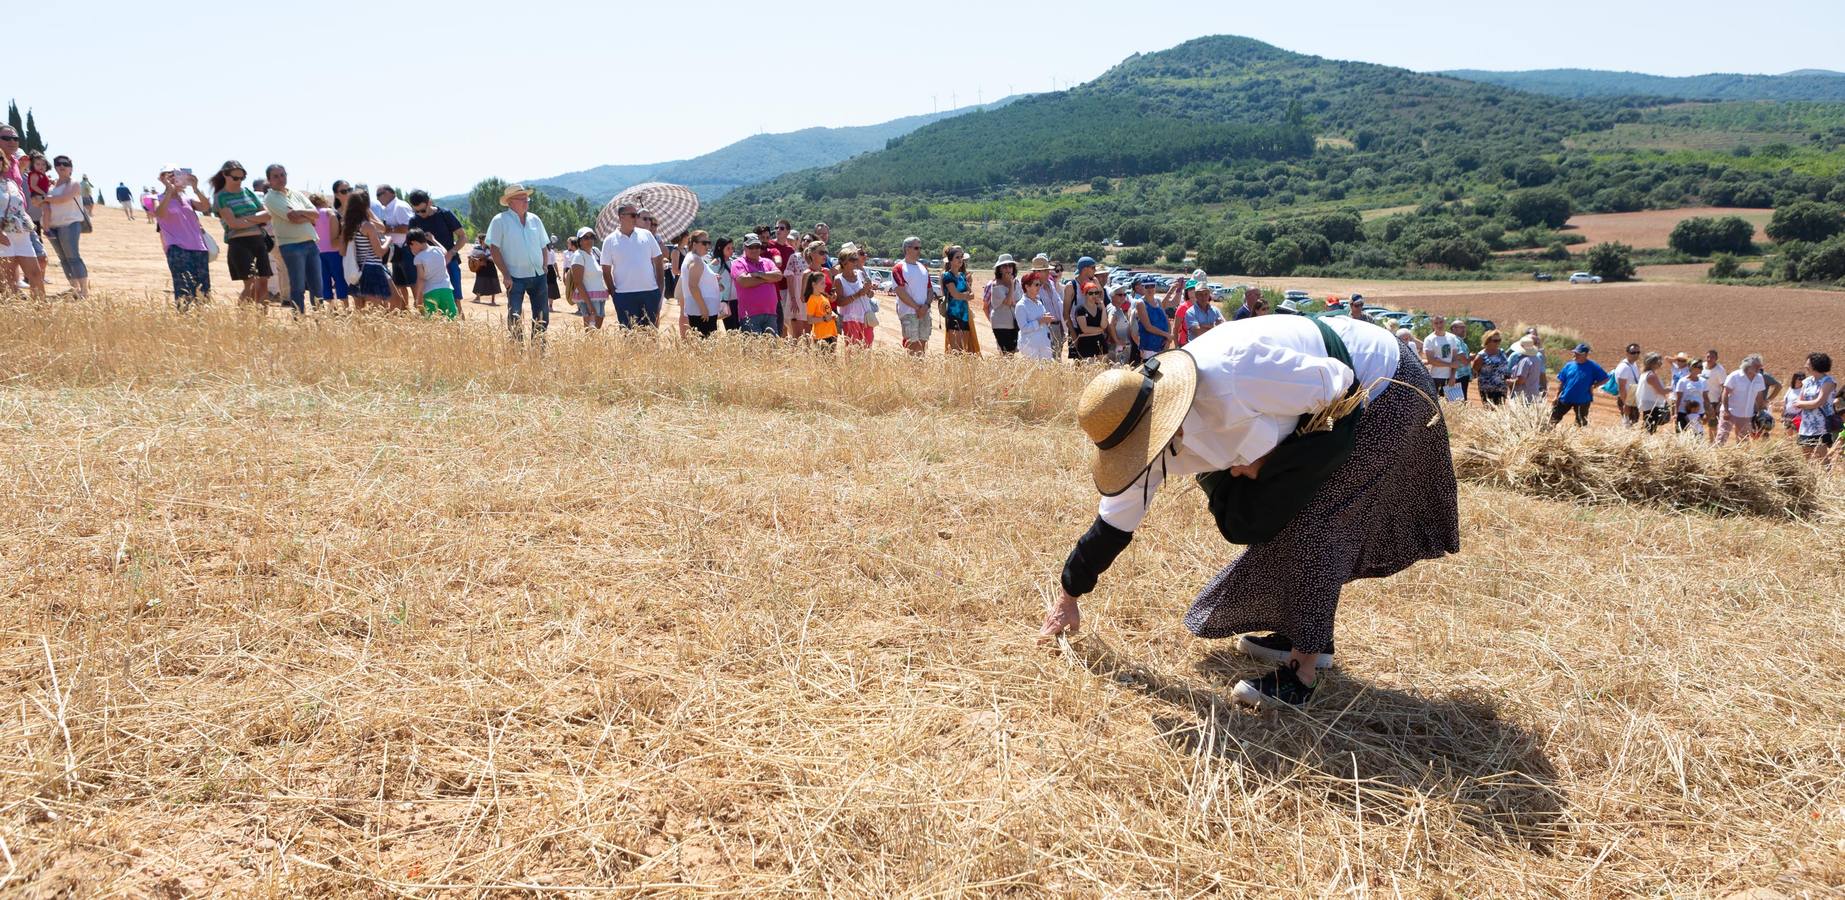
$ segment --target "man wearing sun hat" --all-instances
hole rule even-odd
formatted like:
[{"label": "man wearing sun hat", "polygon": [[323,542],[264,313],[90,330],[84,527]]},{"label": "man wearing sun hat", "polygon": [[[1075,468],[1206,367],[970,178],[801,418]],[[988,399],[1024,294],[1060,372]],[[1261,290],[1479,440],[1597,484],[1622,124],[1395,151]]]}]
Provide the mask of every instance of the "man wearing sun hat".
[{"label": "man wearing sun hat", "polygon": [[1357,578],[1380,578],[1459,549],[1457,494],[1446,428],[1424,366],[1388,332],[1344,317],[1265,316],[1209,331],[1182,349],[1158,354],[1139,369],[1111,369],[1094,378],[1078,401],[1078,422],[1095,449],[1091,469],[1101,498],[1097,518],[1066,559],[1057,598],[1047,611],[1039,640],[1049,642],[1080,628],[1079,602],[1133,537],[1160,486],[1178,476],[1197,475],[1221,532],[1247,549],[1205,585],[1184,620],[1199,638],[1239,636],[1238,650],[1279,666],[1273,673],[1237,683],[1232,695],[1241,703],[1302,706],[1312,697],[1318,669],[1332,665],[1334,620],[1342,587]]},{"label": "man wearing sun hat", "polygon": [[500,201],[506,208],[491,220],[486,233],[486,244],[494,264],[501,274],[508,296],[508,326],[513,338],[523,341],[525,336],[520,323],[523,298],[529,298],[532,312],[531,333],[540,338],[547,329],[550,310],[544,275],[544,250],[551,240],[543,221],[529,210],[532,191],[521,184],[513,184],[503,191]]}]

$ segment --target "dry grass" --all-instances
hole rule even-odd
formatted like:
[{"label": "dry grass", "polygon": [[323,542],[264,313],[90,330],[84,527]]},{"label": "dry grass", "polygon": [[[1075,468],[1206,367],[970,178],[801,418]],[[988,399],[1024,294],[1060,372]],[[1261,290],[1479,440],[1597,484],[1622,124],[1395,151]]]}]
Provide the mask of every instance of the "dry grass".
[{"label": "dry grass", "polygon": [[1463,484],[1463,554],[1347,590],[1340,613],[1341,666],[1308,713],[1258,716],[1226,709],[1227,683],[1260,667],[1185,634],[1176,620],[1195,587],[1230,556],[1190,489],[1172,491],[1086,608],[1091,631],[1070,659],[1032,649],[1038,608],[1094,502],[1067,407],[1080,375],[1025,363],[659,348],[560,334],[542,360],[506,356],[495,337],[411,323],[292,325],[128,312],[94,321],[0,310],[0,485],[14,501],[0,508],[0,744],[0,893],[25,896],[478,896],[533,892],[1103,896],[1230,894],[1469,896],[1723,895],[1755,884],[1815,896],[1845,885],[1845,626],[1840,575],[1817,525],[1609,504],[1583,506]]},{"label": "dry grass", "polygon": [[1665,430],[1650,436],[1637,429],[1548,427],[1548,409],[1533,406],[1509,406],[1496,412],[1473,408],[1452,417],[1456,477],[1479,483],[1567,501],[1656,504],[1667,508],[1796,519],[1812,518],[1823,509],[1819,472],[1788,440],[1770,440],[1711,447],[1700,433],[1680,436]]}]

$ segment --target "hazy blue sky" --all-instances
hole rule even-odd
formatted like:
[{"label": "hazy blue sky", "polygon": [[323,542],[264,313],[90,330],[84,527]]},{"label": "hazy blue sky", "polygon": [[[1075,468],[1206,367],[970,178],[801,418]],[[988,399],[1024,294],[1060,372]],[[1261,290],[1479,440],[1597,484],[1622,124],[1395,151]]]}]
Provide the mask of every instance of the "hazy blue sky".
[{"label": "hazy blue sky", "polygon": [[768,4],[451,2],[167,3],[77,2],[26,4],[10,11],[9,95],[33,109],[48,140],[100,183],[150,184],[159,165],[170,160],[206,173],[231,156],[252,167],[283,161],[301,186],[322,186],[340,177],[455,193],[483,176],[541,177],[601,164],[652,162],[694,156],[759,131],[859,124],[1088,80],[1131,53],[1162,49],[1205,34],[1241,34],[1298,52],[1427,70],[1586,67],[1668,74],[1845,67],[1845,1],[1752,2],[1742,16],[1733,2],[1641,2],[1478,4],[1325,0],[1292,3],[982,2]]}]

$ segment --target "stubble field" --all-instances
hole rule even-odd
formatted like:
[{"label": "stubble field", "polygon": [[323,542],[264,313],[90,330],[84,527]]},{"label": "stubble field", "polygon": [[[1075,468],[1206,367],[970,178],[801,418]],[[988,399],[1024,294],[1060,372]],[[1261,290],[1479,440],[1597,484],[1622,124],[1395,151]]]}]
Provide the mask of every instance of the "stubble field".
[{"label": "stubble field", "polygon": [[[13,753],[0,772],[0,893],[19,896],[988,895],[1726,896],[1749,887],[1814,897],[1845,888],[1845,613],[1834,600],[1845,584],[1824,539],[1840,522],[1833,481],[1804,521],[1556,499],[1536,458],[1501,462],[1522,489],[1462,485],[1462,554],[1348,589],[1340,609],[1341,666],[1306,713],[1253,715],[1226,706],[1229,684],[1261,667],[1184,632],[1177,619],[1200,582],[1231,557],[1190,488],[1174,487],[1087,607],[1089,631],[1069,657],[1042,652],[1031,640],[1064,553],[1095,509],[1069,407],[1085,373],[1021,361],[807,353],[727,342],[700,348],[559,332],[543,357],[513,351],[492,331],[423,322],[290,322],[221,310],[184,319],[124,300],[113,317],[52,316],[0,307],[0,609],[0,739]],[[1790,475],[1785,446],[1719,450],[1725,466],[1771,492]],[[1727,479],[1669,465],[1644,477],[1689,479],[1721,494]],[[1456,418],[1458,443],[1499,436],[1503,423]]]}]

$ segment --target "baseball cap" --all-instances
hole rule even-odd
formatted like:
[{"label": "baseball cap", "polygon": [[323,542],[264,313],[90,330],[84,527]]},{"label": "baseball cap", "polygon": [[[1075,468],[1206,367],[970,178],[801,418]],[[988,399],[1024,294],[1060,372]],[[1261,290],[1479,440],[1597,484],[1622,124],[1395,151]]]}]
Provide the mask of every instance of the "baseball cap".
[{"label": "baseball cap", "polygon": [[1581,342],[1573,348],[1573,352],[1580,353],[1587,353],[1591,352],[1591,346],[1586,342]]},{"label": "baseball cap", "polygon": [[755,246],[759,247],[763,245],[759,236],[752,232],[744,235],[742,242],[744,247]]},{"label": "baseball cap", "polygon": [[1096,266],[1096,260],[1088,256],[1084,256],[1078,259],[1076,266],[1079,269]]}]

